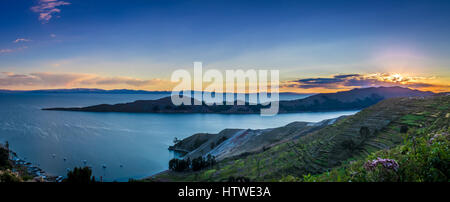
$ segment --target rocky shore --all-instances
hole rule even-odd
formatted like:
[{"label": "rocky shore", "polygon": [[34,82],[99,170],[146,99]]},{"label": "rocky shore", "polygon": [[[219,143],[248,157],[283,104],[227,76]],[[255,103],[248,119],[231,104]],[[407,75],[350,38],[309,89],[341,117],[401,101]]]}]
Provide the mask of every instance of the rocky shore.
[{"label": "rocky shore", "polygon": [[11,163],[12,167],[9,171],[14,175],[20,177],[23,181],[28,182],[61,182],[63,178],[63,176],[54,176],[47,173],[37,165],[32,164],[32,163],[27,161],[23,158],[19,157],[19,156],[16,152],[12,151],[7,147],[0,145],[1,147],[6,148],[9,152],[9,159]]}]

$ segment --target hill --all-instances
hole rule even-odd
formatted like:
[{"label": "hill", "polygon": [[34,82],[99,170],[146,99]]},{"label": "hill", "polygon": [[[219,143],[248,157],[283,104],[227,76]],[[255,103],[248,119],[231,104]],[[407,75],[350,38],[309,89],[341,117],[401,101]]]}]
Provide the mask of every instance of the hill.
[{"label": "hill", "polygon": [[[227,181],[231,178],[244,177],[254,181],[301,181],[311,179],[319,181],[339,181],[343,179],[364,181],[364,176],[371,176],[364,172],[363,163],[378,158],[390,157],[398,160],[402,169],[409,169],[410,171],[402,173],[404,181],[419,181],[429,174],[434,173],[436,179],[448,180],[449,168],[448,138],[450,113],[450,96],[432,96],[424,98],[420,97],[412,98],[392,98],[384,100],[353,115],[339,120],[335,123],[292,140],[280,143],[266,150],[255,153],[227,158],[220,161],[215,165],[200,171],[192,171],[182,172],[166,171],[146,180],[155,181]],[[437,150],[430,149],[430,142],[439,137],[443,142],[435,144]],[[415,155],[418,159],[411,164],[411,158],[405,155]],[[424,172],[414,174],[413,167]],[[419,151],[414,145],[420,145],[425,148]],[[348,170],[353,166],[359,166],[358,169]],[[330,177],[330,170],[334,172],[334,178]],[[374,181],[384,181],[377,177]],[[360,178],[351,178],[351,176],[360,176]],[[442,134],[435,138],[436,134]]]},{"label": "hill", "polygon": [[[426,92],[399,87],[372,87],[368,88],[355,89],[348,91],[334,93],[318,94],[302,99],[282,101],[279,101],[279,113],[286,113],[312,111],[328,111],[361,109],[372,105],[386,98],[399,97],[423,97],[435,94],[431,92]],[[260,113],[261,108],[267,108],[267,106],[257,105],[237,105],[235,101],[235,105],[215,105],[209,106],[204,103],[201,105],[184,105],[176,106],[172,104],[170,96],[156,100],[139,100],[134,102],[110,105],[106,104],[77,108],[47,108],[43,110],[79,111],[98,112],[124,112],[147,113],[216,113],[241,114]]]},{"label": "hill", "polygon": [[180,141],[173,146],[169,147],[169,150],[180,151],[178,152],[187,153],[182,157],[193,159],[202,156],[213,155],[217,160],[221,160],[227,158],[259,152],[268,149],[274,145],[295,139],[331,124],[345,117],[344,115],[342,117],[320,121],[316,123],[306,122],[294,122],[282,127],[265,129],[259,129],[255,130],[249,129],[226,129],[216,134],[209,134],[201,133],[190,136]]}]

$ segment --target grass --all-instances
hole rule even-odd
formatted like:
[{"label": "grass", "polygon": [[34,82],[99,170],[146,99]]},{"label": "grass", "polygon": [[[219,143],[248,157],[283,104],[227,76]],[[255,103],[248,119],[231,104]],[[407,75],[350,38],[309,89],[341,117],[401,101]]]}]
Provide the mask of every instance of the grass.
[{"label": "grass", "polygon": [[[364,159],[344,164],[341,167],[335,168],[328,172],[317,175],[306,175],[302,178],[298,178],[291,176],[281,179],[281,181],[295,181],[318,182],[342,181],[349,182],[378,182],[382,181],[401,182],[449,182],[450,170],[450,151],[449,147],[450,139],[448,125],[437,131],[430,132],[426,135],[416,131],[412,132],[405,144],[397,146],[391,149],[378,151],[370,155]],[[398,162],[399,166],[397,170],[388,169],[382,166],[378,166],[375,170],[368,170],[363,166],[367,162],[378,158],[392,159]]]},{"label": "grass", "polygon": [[410,114],[403,116],[401,119],[401,123],[412,126],[420,126],[420,124],[425,118],[426,117],[419,115]]}]

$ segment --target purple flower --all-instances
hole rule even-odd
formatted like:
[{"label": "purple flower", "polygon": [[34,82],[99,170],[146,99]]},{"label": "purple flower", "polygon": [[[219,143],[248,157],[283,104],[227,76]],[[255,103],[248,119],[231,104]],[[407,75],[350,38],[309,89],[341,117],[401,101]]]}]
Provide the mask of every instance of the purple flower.
[{"label": "purple flower", "polygon": [[385,159],[377,158],[377,159],[370,161],[370,160],[364,164],[364,168],[369,171],[373,171],[378,165],[382,165],[383,168],[391,170],[397,171],[399,167],[399,165],[395,160],[391,159]]}]

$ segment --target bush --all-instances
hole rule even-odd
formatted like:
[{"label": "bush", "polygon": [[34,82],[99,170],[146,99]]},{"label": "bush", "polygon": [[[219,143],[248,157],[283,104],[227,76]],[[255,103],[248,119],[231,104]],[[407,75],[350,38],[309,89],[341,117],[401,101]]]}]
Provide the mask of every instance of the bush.
[{"label": "bush", "polygon": [[195,171],[201,170],[204,166],[205,168],[205,164],[206,164],[203,158],[201,156],[192,160],[192,170]]},{"label": "bush", "polygon": [[8,183],[15,182],[21,182],[20,178],[17,176],[13,174],[8,171],[6,172],[1,172],[0,175],[0,182],[4,182]]},{"label": "bush", "polygon": [[355,137],[345,140],[341,143],[341,145],[343,148],[343,149],[347,150],[352,153],[356,151],[358,151],[362,150],[365,143],[370,137],[370,130],[368,127],[364,126],[362,126],[359,131],[359,136]]},{"label": "bush", "polygon": [[360,137],[364,140],[368,138],[369,138],[370,134],[370,131],[368,127],[364,126],[360,128]]},{"label": "bush", "polygon": [[184,171],[190,168],[194,171],[198,171],[208,167],[214,166],[216,163],[215,157],[210,154],[206,157],[208,158],[202,158],[204,157],[200,156],[196,158],[191,161],[190,160],[189,158],[185,160],[181,159],[177,159],[175,158],[169,161],[169,168],[170,170],[179,172]]},{"label": "bush", "polygon": [[178,159],[175,158],[169,161],[169,169],[175,171],[180,172],[185,170],[189,168],[189,158],[188,160]]},{"label": "bush", "polygon": [[95,177],[91,177],[92,173],[92,170],[88,167],[80,168],[82,167],[75,167],[73,170],[68,172],[67,177],[64,181],[64,182],[75,183],[88,183],[95,182]]},{"label": "bush", "polygon": [[448,182],[450,174],[450,148],[449,150],[450,137],[448,128],[434,133],[426,134],[418,133],[407,139],[404,144],[388,150],[384,150],[373,153],[363,160],[353,161],[341,167],[333,169],[329,172],[314,176],[309,175],[304,177],[303,181],[341,181],[364,182]]},{"label": "bush", "polygon": [[395,160],[391,159],[384,159],[378,158],[372,161],[368,161],[363,165],[367,172],[368,170],[366,178],[373,179],[369,181],[388,182],[394,182],[399,181],[398,171],[399,167],[399,165]]},{"label": "bush", "polygon": [[206,159],[202,157],[201,156],[197,158],[192,161],[192,169],[193,171],[197,171],[208,167],[214,166],[216,163],[215,157],[210,154],[209,153]]},{"label": "bush", "polygon": [[237,177],[230,176],[228,179],[228,182],[250,182],[250,179],[246,177],[241,176]]},{"label": "bush", "polygon": [[408,126],[404,125],[403,124],[400,128],[400,133],[407,133],[408,131]]}]

